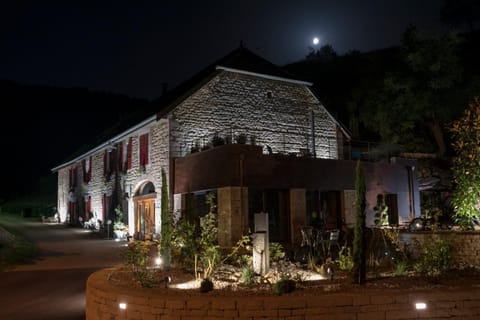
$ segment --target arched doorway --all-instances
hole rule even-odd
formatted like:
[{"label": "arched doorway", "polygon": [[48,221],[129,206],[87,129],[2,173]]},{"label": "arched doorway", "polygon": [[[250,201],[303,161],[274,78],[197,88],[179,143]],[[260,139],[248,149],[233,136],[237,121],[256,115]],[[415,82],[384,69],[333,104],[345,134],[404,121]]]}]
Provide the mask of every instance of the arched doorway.
[{"label": "arched doorway", "polygon": [[146,181],[148,182],[143,183],[133,197],[135,210],[135,229],[134,238],[140,240],[151,239],[155,231],[155,203],[156,195],[155,188],[152,182]]}]

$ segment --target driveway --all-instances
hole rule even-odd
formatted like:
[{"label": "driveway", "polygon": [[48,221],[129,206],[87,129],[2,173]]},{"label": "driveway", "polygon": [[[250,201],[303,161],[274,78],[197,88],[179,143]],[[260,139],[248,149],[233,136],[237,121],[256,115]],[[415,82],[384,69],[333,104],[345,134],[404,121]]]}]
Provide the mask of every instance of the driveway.
[{"label": "driveway", "polygon": [[88,276],[93,272],[99,269],[118,265],[122,263],[121,253],[126,243],[102,239],[89,231],[56,224],[46,224],[39,222],[23,221],[10,226],[17,229],[36,245],[39,250],[38,258],[33,264],[21,265],[10,271],[0,273],[0,319],[53,319],[85,319],[85,287]]}]

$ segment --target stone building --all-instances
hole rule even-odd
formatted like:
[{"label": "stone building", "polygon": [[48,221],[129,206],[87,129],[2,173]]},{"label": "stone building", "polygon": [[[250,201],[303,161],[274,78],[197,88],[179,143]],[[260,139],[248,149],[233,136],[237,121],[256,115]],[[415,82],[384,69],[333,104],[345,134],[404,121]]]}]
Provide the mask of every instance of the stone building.
[{"label": "stone building", "polygon": [[[253,228],[253,213],[269,212],[269,228],[271,241],[292,242],[298,241],[300,228],[310,223],[314,212],[321,216],[327,228],[339,228],[353,224],[355,162],[347,152],[350,136],[321,103],[311,89],[311,83],[299,80],[241,46],[156,101],[156,113],[126,128],[120,130],[82,154],[52,169],[58,173],[58,209],[62,221],[76,223],[79,219],[105,222],[116,218],[114,208],[121,208],[130,233],[139,239],[158,235],[161,227],[160,221],[162,170],[167,172],[170,208],[176,217],[182,215],[193,220],[207,212],[205,197],[207,192],[215,192],[218,208],[221,245],[229,245]],[[379,194],[384,195],[391,212],[390,219],[392,224],[404,224],[419,214],[419,199],[414,160],[394,159],[385,163],[364,163],[367,186],[368,222],[373,224],[373,211]]]}]

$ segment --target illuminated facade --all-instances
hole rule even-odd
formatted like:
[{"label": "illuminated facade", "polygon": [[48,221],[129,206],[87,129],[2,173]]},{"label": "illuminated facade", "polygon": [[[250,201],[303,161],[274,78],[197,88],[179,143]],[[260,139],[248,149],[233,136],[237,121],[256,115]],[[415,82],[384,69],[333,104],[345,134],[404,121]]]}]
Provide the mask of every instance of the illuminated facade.
[{"label": "illuminated facade", "polygon": [[[160,233],[161,183],[162,168],[168,175],[170,208],[177,218],[182,215],[194,219],[204,211],[204,196],[206,192],[214,192],[217,198],[220,228],[224,231],[219,237],[222,245],[228,245],[250,228],[252,214],[261,211],[270,211],[273,240],[296,241],[299,227],[308,223],[314,210],[328,216],[329,228],[351,223],[351,210],[354,200],[351,170],[352,161],[344,160],[344,147],[349,141],[348,134],[322,105],[310,88],[310,83],[296,80],[273,65],[244,48],[240,47],[191,79],[163,96],[157,101],[158,113],[118,133],[89,151],[53,169],[58,175],[58,208],[61,220],[76,224],[79,220],[104,222],[115,219],[115,208],[120,208],[129,227],[129,232],[137,238],[154,237]],[[388,173],[392,179],[384,177],[375,181],[376,167],[368,166],[372,185],[367,196],[372,208],[378,193],[390,195],[389,201],[395,206],[395,223],[404,223],[419,212],[418,189],[412,162],[389,165],[378,174]],[[328,181],[322,178],[323,168],[328,168]],[[307,176],[318,177],[313,180]]]}]

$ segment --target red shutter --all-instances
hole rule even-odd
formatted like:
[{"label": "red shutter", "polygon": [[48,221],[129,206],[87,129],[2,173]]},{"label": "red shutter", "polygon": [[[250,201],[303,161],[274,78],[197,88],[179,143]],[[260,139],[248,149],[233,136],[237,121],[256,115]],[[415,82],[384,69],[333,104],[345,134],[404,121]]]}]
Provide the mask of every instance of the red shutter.
[{"label": "red shutter", "polygon": [[116,154],[113,150],[109,152],[109,173],[112,173],[114,171],[116,162]]},{"label": "red shutter", "polygon": [[72,181],[73,185],[73,188],[75,188],[77,184],[78,169],[76,166],[73,171],[73,177]]},{"label": "red shutter", "polygon": [[105,222],[106,212],[106,196],[104,193],[102,196],[102,221]]},{"label": "red shutter", "polygon": [[145,145],[145,152],[144,150],[145,156],[145,160],[144,165],[147,165],[149,161],[149,142],[148,144],[149,140],[148,137],[149,137],[148,133],[146,134],[145,135],[145,139],[144,137],[145,141],[144,143]]},{"label": "red shutter", "polygon": [[127,169],[131,169],[132,167],[132,138],[130,137],[128,142],[127,149]]},{"label": "red shutter", "polygon": [[123,143],[119,143],[121,144],[118,144],[118,150],[117,148],[118,153],[117,155],[118,159],[118,163],[119,171],[124,172],[123,161]]},{"label": "red shutter", "polygon": [[84,183],[88,182],[87,177],[86,165],[86,161],[84,158],[82,161],[82,175],[83,181]]},{"label": "red shutter", "polygon": [[103,172],[104,176],[107,176],[107,171],[108,173],[107,166],[107,152],[105,149],[104,153],[103,162]]},{"label": "red shutter", "polygon": [[140,138],[140,166],[144,166],[148,164],[148,132],[147,134],[141,135]]},{"label": "red shutter", "polygon": [[141,168],[144,164],[144,141],[143,136],[142,134],[139,138],[139,165]]},{"label": "red shutter", "polygon": [[86,211],[87,211],[85,216],[87,220],[88,221],[91,217],[90,218],[91,212],[91,196],[89,196],[87,202],[86,207]]}]

